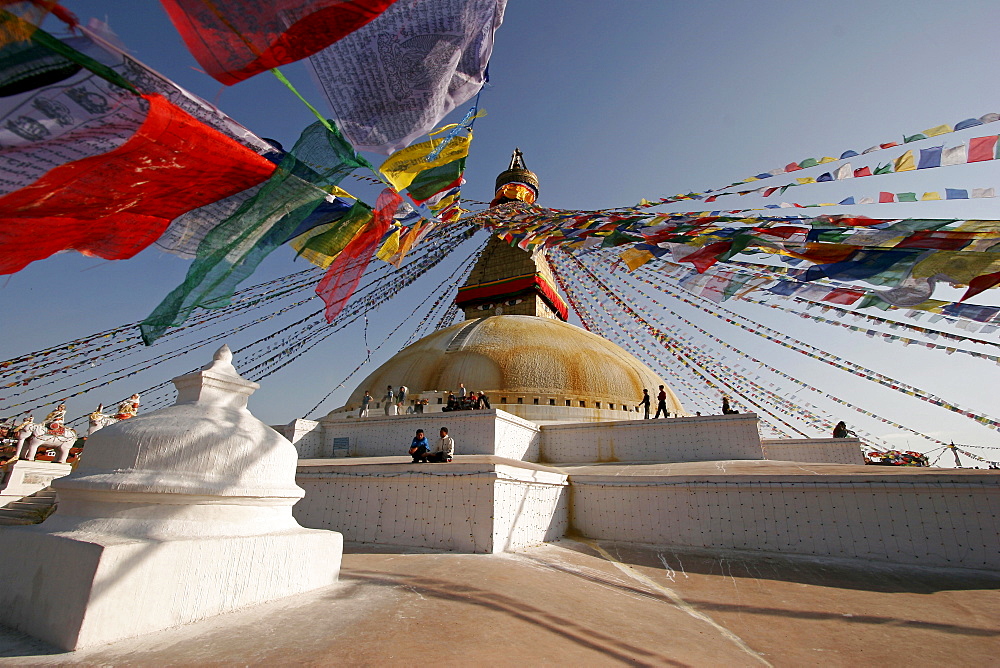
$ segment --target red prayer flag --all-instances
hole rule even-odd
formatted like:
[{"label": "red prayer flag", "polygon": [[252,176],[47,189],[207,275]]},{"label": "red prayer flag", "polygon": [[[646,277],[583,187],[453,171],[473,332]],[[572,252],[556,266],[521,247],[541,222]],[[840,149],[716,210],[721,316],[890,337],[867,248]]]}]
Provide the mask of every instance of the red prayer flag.
[{"label": "red prayer flag", "polygon": [[844,305],[852,305],[866,294],[861,291],[844,288],[834,288],[820,301]]},{"label": "red prayer flag", "polygon": [[895,197],[894,193],[888,192],[879,192],[879,203],[890,203],[895,201]]},{"label": "red prayer flag", "polygon": [[326,274],[316,288],[316,292],[323,300],[326,305],[325,317],[328,323],[332,322],[340,313],[355,290],[371,259],[381,243],[393,220],[393,216],[403,201],[402,196],[391,188],[385,188],[378,197],[373,217],[367,226],[347,245],[330,266]]},{"label": "red prayer flag", "polygon": [[703,273],[709,268],[717,262],[718,256],[730,250],[733,243],[732,241],[721,241],[704,246],[698,250],[684,257],[681,261],[686,262],[691,262],[699,273]]},{"label": "red prayer flag", "polygon": [[979,137],[970,139],[967,163],[983,161],[993,160],[995,155],[995,149],[997,142],[998,136],[993,136]]},{"label": "red prayer flag", "polygon": [[378,17],[395,0],[161,0],[175,27],[181,35],[189,50],[210,75],[224,84],[231,85],[267,70],[305,58],[320,51]]},{"label": "red prayer flag", "polygon": [[790,172],[799,170],[803,169],[797,164],[799,163],[792,162],[794,163],[789,163],[785,168],[785,172]]},{"label": "red prayer flag", "polygon": [[872,176],[872,173],[870,167],[867,166],[854,170],[854,177],[856,178],[868,176]]},{"label": "red prayer flag", "polygon": [[1000,272],[996,272],[979,276],[969,281],[969,288],[959,301],[962,302],[984,291],[1000,284]]},{"label": "red prayer flag", "polygon": [[0,197],[0,274],[14,273],[33,261],[43,259],[59,251],[71,249],[111,260],[131,257],[159,238],[172,219],[186,212],[234,194],[266,180],[275,169],[275,164],[183,111],[159,95],[145,95],[150,111],[134,136],[110,152],[59,165],[28,186]]}]

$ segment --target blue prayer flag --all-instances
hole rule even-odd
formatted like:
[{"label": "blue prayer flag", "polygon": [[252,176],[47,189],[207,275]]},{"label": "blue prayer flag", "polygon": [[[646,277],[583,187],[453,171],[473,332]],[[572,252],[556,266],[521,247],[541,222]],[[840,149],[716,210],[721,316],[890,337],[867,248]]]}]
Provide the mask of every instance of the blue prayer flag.
[{"label": "blue prayer flag", "polygon": [[920,156],[917,169],[934,168],[941,166],[941,161],[943,146],[937,146],[920,149]]}]

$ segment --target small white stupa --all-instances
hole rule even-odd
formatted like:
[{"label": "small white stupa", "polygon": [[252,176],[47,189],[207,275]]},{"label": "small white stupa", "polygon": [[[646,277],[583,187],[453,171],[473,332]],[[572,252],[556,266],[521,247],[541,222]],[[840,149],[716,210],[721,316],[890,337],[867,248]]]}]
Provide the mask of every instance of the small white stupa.
[{"label": "small white stupa", "polygon": [[108,426],[89,439],[85,456],[75,473],[52,483],[59,496],[58,510],[41,525],[0,530],[0,570],[6,577],[0,592],[0,622],[68,650],[131,637],[332,584],[338,577],[342,553],[342,536],[337,532],[302,528],[292,516],[292,507],[305,493],[295,484],[296,452],[290,442],[248,412],[247,398],[260,386],[239,376],[232,364],[232,354],[225,345],[202,370],[173,379],[179,393],[175,405]]}]

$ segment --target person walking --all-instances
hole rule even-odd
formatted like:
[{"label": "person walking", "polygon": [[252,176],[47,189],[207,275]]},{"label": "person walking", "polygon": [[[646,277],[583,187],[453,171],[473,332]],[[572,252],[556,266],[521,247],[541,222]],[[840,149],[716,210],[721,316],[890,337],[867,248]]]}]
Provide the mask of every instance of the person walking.
[{"label": "person walking", "polygon": [[387,387],[386,395],[383,397],[384,405],[384,412],[386,416],[396,415],[396,405],[394,401],[395,397],[392,386],[391,385]]},{"label": "person walking", "polygon": [[370,395],[370,391],[366,390],[363,397],[361,401],[361,407],[359,411],[359,418],[367,418],[369,415],[369,410],[370,404],[373,399],[374,398]]},{"label": "person walking", "polygon": [[650,419],[650,410],[651,398],[649,394],[648,389],[643,388],[643,395],[642,399],[640,403],[637,407],[637,411],[641,406],[644,410],[644,419]]},{"label": "person walking", "polygon": [[663,385],[659,385],[659,391],[657,396],[658,404],[654,419],[660,417],[662,411],[664,418],[669,418],[669,413],[666,406],[666,401],[667,395],[665,391],[665,387]]}]

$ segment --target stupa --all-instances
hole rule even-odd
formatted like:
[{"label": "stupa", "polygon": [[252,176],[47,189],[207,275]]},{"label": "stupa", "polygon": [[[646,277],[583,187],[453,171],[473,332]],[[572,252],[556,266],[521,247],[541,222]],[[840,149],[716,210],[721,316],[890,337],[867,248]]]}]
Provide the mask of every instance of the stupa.
[{"label": "stupa", "polygon": [[[406,347],[368,376],[353,392],[344,406],[328,414],[327,419],[355,417],[366,390],[376,399],[371,408],[380,408],[386,386],[408,386],[407,405],[411,407],[426,399],[425,412],[435,412],[447,406],[447,396],[463,385],[468,392],[484,392],[493,406],[537,424],[626,420],[637,418],[636,407],[647,388],[654,399],[661,384],[667,388],[667,409],[675,417],[686,413],[667,382],[629,352],[602,337],[567,322],[568,310],[542,248],[532,254],[493,236],[456,296],[456,303],[466,315],[464,321],[431,334]],[[508,168],[497,176],[493,206],[514,202],[533,203],[538,195],[538,177],[526,167],[521,150],[515,149]]]}]

